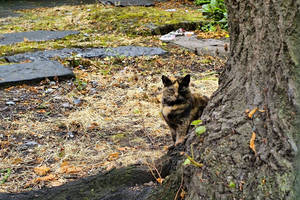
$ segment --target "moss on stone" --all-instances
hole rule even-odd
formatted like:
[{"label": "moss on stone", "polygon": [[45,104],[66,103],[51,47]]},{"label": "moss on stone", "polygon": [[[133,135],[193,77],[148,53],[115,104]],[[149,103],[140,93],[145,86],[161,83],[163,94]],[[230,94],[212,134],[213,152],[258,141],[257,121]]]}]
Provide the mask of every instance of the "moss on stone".
[{"label": "moss on stone", "polygon": [[81,34],[68,36],[62,39],[58,40],[43,42],[23,42],[16,44],[5,46],[0,46],[0,56],[8,55],[25,52],[32,51],[39,49],[56,49],[74,47],[112,47],[126,45],[146,45],[150,42],[154,45],[159,43],[158,37],[151,36],[153,31],[151,25],[155,27],[163,25],[167,25],[185,22],[195,22],[203,20],[202,14],[194,8],[189,8],[188,12],[185,8],[177,8],[175,12],[169,12],[157,7],[116,7],[104,6],[100,4],[92,4],[94,5],[71,6],[65,6],[50,8],[40,8],[36,9],[19,11],[22,15],[14,18],[0,19],[0,33],[21,32],[39,30],[79,30]]}]

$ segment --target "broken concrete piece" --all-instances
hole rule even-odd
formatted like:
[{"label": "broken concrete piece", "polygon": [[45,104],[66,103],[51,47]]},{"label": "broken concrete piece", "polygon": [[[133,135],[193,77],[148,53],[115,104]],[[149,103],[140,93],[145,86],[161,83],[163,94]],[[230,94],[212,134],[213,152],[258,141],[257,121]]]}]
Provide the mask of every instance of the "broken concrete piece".
[{"label": "broken concrete piece", "polygon": [[41,80],[45,78],[50,78],[55,76],[63,78],[71,77],[75,77],[72,71],[56,61],[34,61],[36,62],[19,64],[5,65],[0,65],[0,86],[4,85],[8,85],[14,83],[20,83],[28,81],[36,81]]},{"label": "broken concrete piece", "polygon": [[154,0],[100,0],[101,3],[107,5],[122,6],[120,7],[131,6],[154,6]]},{"label": "broken concrete piece", "polygon": [[66,37],[66,36],[80,33],[77,31],[43,31],[39,30],[41,31],[22,32],[11,33],[5,34],[0,34],[0,45],[7,45],[16,43],[20,42],[29,41],[44,41],[56,39],[60,39]]},{"label": "broken concrete piece", "polygon": [[228,51],[225,50],[225,48],[226,44],[229,48],[229,41],[224,40],[210,39],[197,39],[195,35],[190,37],[177,37],[173,40],[171,41],[170,42],[196,52],[198,56],[199,55],[207,55],[216,56],[220,57],[225,58],[228,56]]}]

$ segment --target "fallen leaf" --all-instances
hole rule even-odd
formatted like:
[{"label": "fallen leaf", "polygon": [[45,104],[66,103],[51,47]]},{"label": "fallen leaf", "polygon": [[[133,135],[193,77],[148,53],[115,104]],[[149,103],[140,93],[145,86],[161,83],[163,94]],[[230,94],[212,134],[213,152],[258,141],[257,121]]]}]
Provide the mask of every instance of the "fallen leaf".
[{"label": "fallen leaf", "polygon": [[109,171],[115,168],[115,166],[113,165],[109,165],[106,169],[106,171]]},{"label": "fallen leaf", "polygon": [[111,160],[109,161],[117,159],[119,156],[119,152],[115,152],[117,153],[113,153],[108,156],[108,160]]},{"label": "fallen leaf", "polygon": [[254,152],[256,155],[255,144],[255,140],[256,136],[255,132],[252,132],[252,136],[250,142],[250,146],[249,144],[250,147]]},{"label": "fallen leaf", "polygon": [[163,146],[163,150],[166,151],[169,149],[169,146]]},{"label": "fallen leaf", "polygon": [[94,148],[95,150],[100,151],[104,151],[105,150],[105,146],[103,145],[96,144]]},{"label": "fallen leaf", "polygon": [[69,162],[67,161],[63,161],[61,165],[61,167],[64,167],[69,165]]},{"label": "fallen leaf", "polygon": [[182,189],[181,193],[180,194],[181,199],[185,199],[184,198],[186,194],[186,192]]},{"label": "fallen leaf", "polygon": [[49,184],[54,187],[60,186],[65,182],[61,181],[57,180],[58,181],[53,181]]},{"label": "fallen leaf", "polygon": [[20,158],[15,158],[12,163],[13,164],[19,164],[23,162],[24,161]]},{"label": "fallen leaf", "polygon": [[2,149],[7,148],[10,144],[10,142],[8,141],[0,141],[0,145]]},{"label": "fallen leaf", "polygon": [[118,151],[126,151],[126,147],[120,147],[116,149],[120,150]]},{"label": "fallen leaf", "polygon": [[40,166],[42,167],[36,167],[34,168],[34,172],[38,175],[42,176],[47,174],[50,170],[50,168],[45,166]]},{"label": "fallen leaf", "polygon": [[70,174],[74,174],[79,172],[82,171],[82,167],[70,166],[66,165],[68,166],[64,166],[60,168],[60,172],[63,173]]},{"label": "fallen leaf", "polygon": [[37,183],[44,181],[50,181],[55,179],[55,176],[53,174],[49,174],[49,175],[43,177],[39,177],[33,180],[35,181],[32,182]]},{"label": "fallen leaf", "polygon": [[162,178],[158,178],[156,179],[158,183],[163,184],[161,183],[165,180]]},{"label": "fallen leaf", "polygon": [[251,120],[254,114],[255,114],[258,109],[257,107],[253,109],[252,109],[248,115],[248,116]]}]

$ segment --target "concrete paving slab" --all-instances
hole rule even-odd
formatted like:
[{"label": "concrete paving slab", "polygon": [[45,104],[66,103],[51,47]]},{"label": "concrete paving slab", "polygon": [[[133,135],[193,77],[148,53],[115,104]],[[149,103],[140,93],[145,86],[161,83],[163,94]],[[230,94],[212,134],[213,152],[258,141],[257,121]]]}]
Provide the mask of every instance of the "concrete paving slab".
[{"label": "concrete paving slab", "polygon": [[110,48],[92,48],[84,49],[74,48],[70,49],[50,50],[41,51],[18,54],[11,56],[1,57],[11,63],[17,63],[27,61],[31,61],[28,63],[17,64],[7,65],[0,65],[0,86],[10,84],[16,84],[24,82],[33,81],[56,76],[61,77],[74,77],[73,73],[70,69],[66,68],[58,62],[49,59],[56,57],[65,58],[70,57],[75,54],[78,56],[86,58],[101,58],[109,56],[131,56],[133,57],[146,55],[144,56],[162,55],[168,53],[161,48],[151,47],[127,46],[120,46],[122,47]]},{"label": "concrete paving slab", "polygon": [[74,77],[74,75],[72,71],[56,61],[34,61],[36,62],[19,64],[5,65],[0,65],[0,86],[21,83],[25,82],[38,81],[47,78],[55,77],[56,76],[60,78],[67,78]]},{"label": "concrete paving slab", "polygon": [[55,57],[65,58],[70,57],[75,54],[81,57],[88,58],[101,58],[109,56],[133,56],[131,57],[140,56],[144,56],[162,55],[168,53],[161,48],[153,47],[128,46],[122,46],[114,48],[89,48],[85,49],[73,48],[68,49],[66,48],[58,50],[47,50],[43,51],[31,52],[21,54],[17,54],[12,56],[1,57],[11,63],[17,63],[22,62],[27,60],[34,61],[43,60],[45,61]]},{"label": "concrete paving slab", "polygon": [[49,40],[60,39],[65,37],[69,35],[77,34],[80,32],[71,30],[67,31],[45,31],[39,30],[41,31],[22,32],[12,33],[4,34],[0,34],[0,45],[6,45],[22,42],[25,40],[32,41],[45,41]]},{"label": "concrete paving slab", "polygon": [[98,2],[102,2],[100,3],[107,5],[111,5],[123,7],[130,6],[154,6],[154,2],[156,1],[152,0],[101,0]]},{"label": "concrete paving slab", "polygon": [[196,36],[186,37],[188,36],[180,36],[169,42],[191,50],[196,52],[199,55],[207,55],[216,56],[224,58],[228,57],[228,51],[225,50],[225,48],[226,44],[229,48],[229,41],[225,40],[209,39],[197,39]]},{"label": "concrete paving slab", "polygon": [[50,0],[52,1],[38,0],[0,0],[0,18],[9,17],[15,17],[20,15],[19,13],[15,13],[15,11],[23,9],[31,9],[45,7],[56,7],[64,5],[78,5],[89,4],[93,4],[97,1],[95,0]]}]

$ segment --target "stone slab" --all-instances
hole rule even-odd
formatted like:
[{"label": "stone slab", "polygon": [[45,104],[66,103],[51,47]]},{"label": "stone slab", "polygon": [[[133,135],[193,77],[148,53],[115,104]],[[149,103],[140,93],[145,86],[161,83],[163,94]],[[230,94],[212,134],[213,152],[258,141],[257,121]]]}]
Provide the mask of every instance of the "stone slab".
[{"label": "stone slab", "polygon": [[65,58],[70,57],[75,54],[78,56],[86,58],[101,58],[109,56],[129,56],[133,57],[140,56],[147,56],[162,55],[168,53],[161,48],[153,47],[128,46],[121,46],[114,48],[90,48],[84,49],[74,48],[68,49],[66,48],[58,50],[47,50],[43,51],[31,52],[21,54],[17,54],[12,56],[1,57],[9,62],[13,63],[17,63],[29,60],[30,61],[39,61],[43,60],[45,61],[55,57]]},{"label": "stone slab", "polygon": [[45,78],[51,78],[56,76],[59,77],[63,78],[74,77],[74,75],[72,71],[56,61],[34,61],[36,62],[19,64],[5,65],[0,65],[0,86],[31,81],[36,81],[41,80]]},{"label": "stone slab", "polygon": [[173,40],[169,42],[191,50],[196,52],[199,55],[207,55],[216,56],[224,58],[228,57],[228,51],[225,50],[225,48],[226,44],[229,50],[229,41],[225,40],[209,39],[197,39],[196,36],[186,37],[188,36],[183,36],[181,37],[177,37]]},{"label": "stone slab", "polygon": [[162,55],[168,53],[161,48],[153,47],[127,46],[120,46],[122,47],[110,48],[95,48],[81,49],[77,48],[54,50],[47,50],[43,51],[31,52],[9,56],[3,57],[0,59],[4,59],[11,63],[18,63],[26,61],[27,63],[7,65],[0,65],[0,86],[10,84],[31,81],[39,80],[56,76],[61,77],[74,77],[73,73],[70,69],[66,68],[58,62],[49,59],[56,57],[63,58],[67,58],[73,56],[74,54],[80,57],[89,58],[101,58],[109,56],[145,56]]},{"label": "stone slab", "polygon": [[39,30],[41,31],[22,32],[12,33],[4,34],[0,34],[0,45],[6,45],[22,42],[25,40],[32,41],[45,41],[49,40],[60,39],[73,34],[77,34],[80,32],[71,30],[69,31],[45,31]]},{"label": "stone slab", "polygon": [[153,0],[100,0],[101,3],[107,5],[111,5],[123,7],[130,6],[153,6],[155,5]]},{"label": "stone slab", "polygon": [[75,5],[92,4],[96,2],[96,0],[53,0],[49,1],[41,0],[0,0],[0,18],[9,17],[15,17],[20,15],[21,14],[15,12],[15,11],[23,9],[31,9],[45,7],[56,7],[66,5]]}]

